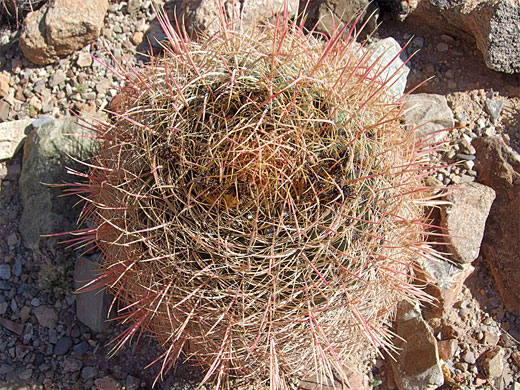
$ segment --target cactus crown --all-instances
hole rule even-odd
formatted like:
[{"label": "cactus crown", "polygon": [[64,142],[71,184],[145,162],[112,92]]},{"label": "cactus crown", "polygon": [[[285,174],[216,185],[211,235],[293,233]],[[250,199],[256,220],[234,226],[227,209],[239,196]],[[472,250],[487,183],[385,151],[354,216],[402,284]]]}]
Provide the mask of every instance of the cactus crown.
[{"label": "cactus crown", "polygon": [[421,179],[427,172],[424,162],[426,154],[415,142],[413,131],[404,130],[400,122],[402,107],[387,94],[388,82],[380,77],[386,68],[354,42],[353,30],[342,39],[343,30],[323,41],[312,38],[283,14],[272,23],[245,29],[222,14],[222,29],[196,43],[172,27],[162,13],[158,16],[168,37],[164,54],[139,71],[119,70],[127,85],[120,92],[120,106],[111,123],[97,125],[101,146],[84,184],[78,185],[86,200],[80,219],[90,227],[77,232],[79,243],[99,249],[103,253],[102,282],[120,300],[119,319],[133,324],[118,339],[119,346],[144,330],[152,333],[163,347],[161,372],[173,366],[182,351],[206,370],[203,382],[212,379],[225,384],[233,377],[268,380],[273,388],[285,388],[289,380],[313,372],[324,379],[343,374],[350,357],[369,345],[391,349],[391,336],[386,327],[399,300],[425,298],[411,282],[416,256],[434,256],[424,243],[426,237],[423,206],[428,196]]}]

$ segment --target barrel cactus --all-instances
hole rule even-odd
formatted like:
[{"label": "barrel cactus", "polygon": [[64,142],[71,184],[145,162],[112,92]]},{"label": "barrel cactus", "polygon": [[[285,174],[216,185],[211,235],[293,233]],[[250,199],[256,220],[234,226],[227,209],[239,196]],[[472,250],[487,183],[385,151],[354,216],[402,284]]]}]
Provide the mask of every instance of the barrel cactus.
[{"label": "barrel cactus", "polygon": [[430,169],[426,163],[427,151],[419,145],[413,131],[402,128],[402,107],[388,91],[389,83],[381,77],[387,67],[355,44],[353,29],[341,31],[328,38],[314,38],[282,14],[272,23],[245,28],[237,20],[221,15],[221,30],[196,41],[189,40],[162,15],[158,15],[168,39],[162,53],[141,70],[126,69],[116,71],[125,80],[111,123],[95,125],[101,144],[84,182],[76,184],[73,192],[82,194],[85,202],[80,218],[86,228],[73,233],[78,244],[102,252],[101,277],[95,282],[103,284],[118,300],[117,318],[131,324],[118,340],[119,346],[144,331],[154,336],[165,352],[156,359],[163,373],[173,366],[181,355],[204,368],[203,383],[212,380],[226,386],[234,378],[268,381],[273,389],[284,389],[293,380],[312,373],[323,379],[344,378],[349,359],[368,347],[392,349],[389,326],[398,301],[428,298],[412,282],[415,259],[436,257],[426,244],[428,222],[423,208],[432,200],[423,182]]}]

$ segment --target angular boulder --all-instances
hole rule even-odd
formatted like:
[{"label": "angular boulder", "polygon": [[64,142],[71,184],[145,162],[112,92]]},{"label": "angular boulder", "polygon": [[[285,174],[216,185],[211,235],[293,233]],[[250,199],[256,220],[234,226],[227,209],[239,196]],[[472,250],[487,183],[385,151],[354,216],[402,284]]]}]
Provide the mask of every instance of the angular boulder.
[{"label": "angular boulder", "polygon": [[450,33],[461,37],[468,36],[468,40],[474,40],[478,49],[482,52],[486,65],[493,70],[509,73],[520,73],[520,3],[516,0],[417,0],[419,1],[408,1],[411,6],[410,15],[418,18],[425,24],[443,33]]},{"label": "angular boulder", "polygon": [[15,154],[20,148],[27,135],[32,129],[31,124],[33,120],[22,120],[12,121],[0,123],[0,160],[4,160],[13,158]]},{"label": "angular boulder", "polygon": [[108,8],[108,0],[51,0],[49,4],[39,10],[28,14],[23,24],[19,43],[24,56],[30,61],[38,65],[47,65],[73,53],[99,37],[103,23],[105,14]]},{"label": "angular boulder", "polygon": [[395,339],[394,345],[399,349],[395,358],[391,360],[392,368],[397,386],[401,390],[432,390],[436,389],[444,384],[444,379],[440,364],[438,353],[437,342],[430,328],[423,319],[418,305],[413,305],[403,300],[398,306],[395,329],[397,336]]},{"label": "angular boulder", "polygon": [[24,152],[20,182],[20,189],[23,205],[23,210],[20,222],[20,230],[26,247],[34,250],[38,249],[42,235],[59,233],[74,229],[79,209],[73,207],[79,198],[69,197],[62,197],[63,193],[62,189],[49,186],[49,184],[60,184],[73,181],[75,177],[67,173],[67,167],[80,170],[86,168],[72,159],[87,161],[96,149],[96,143],[94,139],[78,135],[93,135],[90,131],[79,125],[76,117],[61,119],[54,119],[31,131],[24,144]]},{"label": "angular boulder", "polygon": [[490,211],[482,244],[482,251],[484,259],[488,264],[506,309],[518,315],[520,314],[520,257],[520,155],[507,145],[501,137],[484,137],[473,140],[472,144],[476,150],[476,162],[475,167],[478,173],[478,181],[492,188],[496,193],[496,198]]},{"label": "angular boulder", "polygon": [[398,55],[402,49],[398,42],[393,38],[390,37],[385,39],[377,40],[366,48],[369,52],[368,56],[370,65],[377,60],[377,63],[372,72],[378,78],[378,82],[387,86],[386,92],[394,98],[400,98],[403,94],[405,90],[407,82],[407,78],[410,70],[406,65],[403,66],[406,56],[402,54]]},{"label": "angular boulder", "polygon": [[447,103],[446,97],[442,95],[421,93],[404,96],[403,99],[405,111],[403,116],[409,126],[413,128],[416,136],[428,145],[441,143],[449,130],[455,126],[453,114]]},{"label": "angular boulder", "polygon": [[462,289],[464,283],[474,270],[474,267],[470,264],[464,264],[460,266],[456,266],[446,261],[432,261],[422,258],[418,258],[418,268],[416,278],[416,282],[421,285],[426,284],[425,291],[436,300],[433,303],[426,305],[423,315],[428,319],[435,318],[441,318],[446,315],[457,301],[457,298]]},{"label": "angular boulder", "polygon": [[486,223],[492,204],[495,199],[495,191],[491,188],[479,183],[465,183],[451,189],[445,199],[450,203],[441,207],[441,226],[448,228],[446,240],[449,246],[447,248],[452,254],[453,259],[461,263],[470,263],[478,257]]},{"label": "angular boulder", "polygon": [[76,260],[74,271],[74,286],[77,292],[76,301],[76,310],[78,319],[84,324],[94,331],[101,332],[107,329],[107,322],[109,310],[111,303],[111,297],[102,288],[90,289],[88,287],[90,282],[99,276],[98,272],[99,266],[95,261],[83,256]]}]

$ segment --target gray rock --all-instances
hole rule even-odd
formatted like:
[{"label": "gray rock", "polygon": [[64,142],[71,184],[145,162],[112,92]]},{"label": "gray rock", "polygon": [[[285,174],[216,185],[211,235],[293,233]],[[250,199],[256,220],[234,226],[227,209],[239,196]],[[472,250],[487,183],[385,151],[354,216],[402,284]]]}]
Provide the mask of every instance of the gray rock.
[{"label": "gray rock", "polygon": [[458,295],[462,290],[463,285],[465,281],[474,270],[474,267],[470,264],[464,264],[459,267],[442,260],[432,261],[428,259],[419,258],[417,261],[418,265],[417,278],[418,284],[426,283],[425,291],[437,300],[431,305],[426,305],[423,313],[426,319],[435,318],[441,318],[447,314],[457,300]]},{"label": "gray rock", "polygon": [[501,112],[504,105],[504,100],[493,100],[487,99],[486,98],[485,103],[486,110],[491,117],[493,122],[496,122],[499,117]]},{"label": "gray rock", "polygon": [[398,355],[391,362],[397,386],[401,390],[433,390],[443,385],[444,379],[440,364],[438,353],[436,340],[432,332],[429,327],[423,319],[418,305],[414,306],[407,302],[403,301],[398,305],[396,321],[396,332],[397,336],[394,344],[399,350]]},{"label": "gray rock", "polygon": [[15,370],[14,369],[11,365],[4,364],[0,364],[0,375],[4,375],[9,373]]},{"label": "gray rock", "polygon": [[126,378],[125,382],[125,386],[127,390],[138,390],[140,387],[140,382],[139,378],[133,377],[135,376],[128,375]]},{"label": "gray rock", "polygon": [[23,269],[22,260],[18,257],[15,261],[15,276],[20,277],[22,273]]},{"label": "gray rock", "polygon": [[55,120],[55,118],[49,115],[44,115],[40,117],[32,122],[32,127],[35,128],[35,129],[40,127],[47,123],[49,123]]},{"label": "gray rock", "polygon": [[25,19],[20,36],[19,45],[25,57],[30,61],[39,65],[46,65],[57,61],[60,57],[64,57],[80,49],[92,41],[99,37],[108,5],[108,0],[54,0],[39,10],[29,13]]},{"label": "gray rock", "polygon": [[66,80],[66,76],[65,72],[59,69],[50,77],[49,82],[50,87],[55,87],[59,85],[65,81]]},{"label": "gray rock", "polygon": [[504,368],[504,351],[499,346],[487,351],[480,356],[479,361],[483,372],[487,378],[495,378],[501,376]]},{"label": "gray rock", "polygon": [[0,264],[0,278],[4,279],[5,280],[9,280],[11,277],[11,268],[9,264]]},{"label": "gray rock", "polygon": [[487,23],[481,34],[487,39],[482,42],[479,48],[483,53],[486,64],[491,69],[508,73],[520,73],[520,2],[513,0],[504,0],[499,1],[489,21],[489,32]]},{"label": "gray rock", "polygon": [[26,369],[22,371],[18,374],[19,379],[23,380],[27,380],[31,377],[33,373],[33,369]]},{"label": "gray rock", "polygon": [[72,341],[70,337],[61,337],[57,342],[54,349],[54,354],[59,356],[64,355],[69,351],[72,346]]},{"label": "gray rock", "polygon": [[54,329],[58,320],[57,314],[52,308],[45,306],[37,306],[33,311],[40,325],[46,327],[50,329]]},{"label": "gray rock", "polygon": [[97,375],[98,371],[97,368],[90,366],[85,366],[81,371],[81,376],[84,380],[88,380],[93,378]]},{"label": "gray rock", "polygon": [[437,33],[449,34],[467,40],[473,44],[476,42],[477,47],[483,55],[486,65],[493,70],[509,73],[520,73],[520,3],[515,0],[476,0],[470,1],[454,0],[422,0],[420,1],[408,1],[415,20]]},{"label": "gray rock", "polygon": [[462,357],[465,362],[469,364],[474,364],[476,363],[476,359],[474,353],[471,351],[466,351],[463,355]]},{"label": "gray rock", "polygon": [[71,358],[68,358],[64,360],[63,365],[63,371],[66,373],[70,373],[78,371],[81,369],[83,363],[79,360]]},{"label": "gray rock", "polygon": [[19,149],[27,135],[31,129],[30,127],[32,120],[23,119],[23,120],[12,121],[0,123],[0,160],[11,159]]},{"label": "gray rock", "polygon": [[38,249],[42,235],[62,232],[74,229],[78,210],[73,208],[78,198],[68,197],[60,197],[63,193],[61,189],[51,187],[47,184],[59,184],[72,181],[74,177],[66,173],[67,167],[80,170],[86,169],[69,157],[83,161],[87,161],[95,150],[96,144],[92,138],[74,136],[70,134],[93,134],[77,124],[78,119],[74,118],[58,119],[45,123],[30,133],[24,145],[24,154],[22,170],[20,180],[20,190],[24,208],[20,222],[20,230],[26,246],[31,249]]},{"label": "gray rock", "polygon": [[73,352],[78,355],[83,355],[88,352],[89,349],[89,345],[86,341],[82,341],[74,346],[73,348]]},{"label": "gray rock", "polygon": [[388,68],[379,76],[379,82],[386,83],[389,87],[387,91],[392,97],[400,98],[403,94],[405,90],[408,76],[410,69],[406,66],[402,66],[406,59],[404,54],[394,60],[393,59],[402,49],[397,41],[393,38],[389,37],[378,41],[370,45],[367,49],[370,53],[369,57],[371,62],[376,61],[381,54],[382,56],[378,64],[374,69],[373,72],[377,73],[389,64]]},{"label": "gray rock", "polygon": [[413,129],[418,138],[422,140],[428,145],[442,142],[448,131],[447,129],[453,128],[455,125],[452,111],[448,107],[446,98],[441,95],[420,93],[409,95],[403,99],[405,103],[405,110],[404,117],[406,121]]},{"label": "gray rock", "polygon": [[450,245],[448,249],[451,251],[454,259],[462,263],[470,263],[476,259],[480,251],[480,247],[484,234],[485,224],[495,197],[495,191],[491,188],[478,183],[467,183],[459,185],[446,196],[446,199],[450,204],[442,206],[441,211],[441,226],[448,228],[448,234],[447,241]]},{"label": "gray rock", "polygon": [[81,292],[81,288],[86,285],[92,280],[99,276],[97,272],[99,268],[98,264],[85,257],[79,257],[76,261],[74,272],[74,285],[79,293],[76,297],[76,305],[77,315],[80,321],[96,332],[101,332],[107,329],[108,310],[111,302],[111,297],[101,288],[85,292]]}]

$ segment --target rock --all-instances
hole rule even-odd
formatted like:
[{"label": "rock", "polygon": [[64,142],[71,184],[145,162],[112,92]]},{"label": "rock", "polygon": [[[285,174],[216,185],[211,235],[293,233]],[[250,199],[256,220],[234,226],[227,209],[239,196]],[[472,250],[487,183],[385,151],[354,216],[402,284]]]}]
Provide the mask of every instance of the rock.
[{"label": "rock", "polygon": [[482,245],[482,251],[484,259],[488,264],[506,309],[518,315],[520,314],[520,267],[520,233],[520,155],[507,146],[500,137],[484,137],[475,139],[472,143],[476,150],[477,161],[475,166],[478,173],[478,181],[494,189],[496,193],[496,197],[490,212]]},{"label": "rock", "polygon": [[459,185],[448,193],[446,199],[450,204],[441,207],[441,226],[448,229],[446,239],[449,245],[448,249],[451,251],[454,260],[463,263],[469,263],[475,260],[478,256],[488,215],[495,197],[495,191],[491,188],[478,183],[466,183]]},{"label": "rock", "polygon": [[140,31],[136,31],[135,34],[134,32],[130,38],[130,41],[135,45],[140,45],[144,38],[144,33]]},{"label": "rock", "polygon": [[23,24],[19,42],[21,50],[26,58],[37,65],[45,65],[55,62],[61,57],[68,56],[99,37],[108,5],[108,0],[53,0],[46,6],[28,14]]},{"label": "rock", "polygon": [[33,373],[33,369],[25,369],[18,374],[18,378],[22,380],[27,380],[31,377]]},{"label": "rock", "polygon": [[50,329],[54,329],[58,320],[57,314],[52,308],[45,306],[37,306],[33,311],[38,321],[41,326],[46,327]]},{"label": "rock", "polygon": [[389,37],[378,41],[368,46],[367,50],[369,51],[369,64],[375,61],[381,56],[377,66],[372,70],[376,74],[378,73],[389,64],[388,68],[379,76],[378,80],[382,83],[387,83],[388,86],[387,93],[394,98],[400,98],[403,94],[406,86],[409,69],[404,63],[403,58],[406,60],[404,55],[399,56],[394,61],[394,58],[402,49],[398,42],[393,38]]},{"label": "rock", "polygon": [[[164,9],[170,21],[174,24],[175,14],[178,21],[183,21],[187,32],[191,35],[198,35],[204,32],[210,33],[216,31],[220,26],[217,4],[214,0],[175,0],[166,3]],[[260,22],[271,18],[274,14],[283,9],[284,0],[243,0],[239,2],[235,0],[222,0],[220,3],[228,16],[240,13],[243,25],[246,26],[255,22]],[[154,19],[145,35],[144,40],[138,48],[138,51],[145,53],[149,51],[149,44],[155,51],[163,51],[159,42],[164,41],[166,37],[158,21]],[[288,12],[289,17],[296,15],[298,8],[299,0],[287,0]]]},{"label": "rock", "polygon": [[0,123],[8,121],[11,108],[10,104],[4,99],[0,99]]},{"label": "rock", "polygon": [[80,370],[82,366],[82,362],[76,359],[72,358],[68,358],[64,360],[63,365],[63,370],[65,373],[69,373],[76,372]]},{"label": "rock", "polygon": [[27,306],[23,306],[20,311],[20,319],[21,319],[23,323],[27,322],[30,317],[30,314],[31,308]]},{"label": "rock", "polygon": [[514,351],[511,355],[512,360],[518,369],[519,367],[520,369],[520,351]]},{"label": "rock", "polygon": [[450,339],[446,340],[442,340],[438,341],[438,351],[440,359],[441,359],[446,362],[451,361],[456,352],[458,347],[458,343],[456,339]]},{"label": "rock", "polygon": [[66,80],[66,76],[65,72],[59,69],[50,77],[49,82],[49,86],[51,87],[55,87],[61,84]]},{"label": "rock", "polygon": [[425,291],[437,300],[430,305],[427,305],[423,314],[427,318],[441,318],[447,314],[455,303],[465,281],[474,270],[474,267],[470,264],[465,264],[460,267],[455,266],[446,261],[439,260],[433,261],[422,258],[417,259],[418,267],[416,281],[420,284],[426,283]]},{"label": "rock", "polygon": [[49,123],[55,120],[55,118],[49,115],[42,115],[37,119],[32,122],[32,127],[35,128],[35,129],[40,127],[47,123]]},{"label": "rock", "polygon": [[89,344],[85,341],[82,341],[74,346],[73,348],[73,352],[78,355],[81,356],[88,352],[89,348]]},{"label": "rock", "polygon": [[83,368],[81,372],[81,376],[84,380],[88,380],[94,378],[97,374],[98,371],[97,368],[91,366],[87,366]]},{"label": "rock", "polygon": [[14,233],[9,234],[7,237],[6,241],[9,247],[15,247],[18,243],[18,238],[16,234],[16,233],[12,232]]},{"label": "rock", "polygon": [[0,324],[7,329],[12,332],[20,336],[24,335],[23,334],[24,325],[20,323],[15,322],[5,318],[0,317]]},{"label": "rock", "polygon": [[[271,18],[276,14],[283,10],[284,5],[284,1],[287,1],[287,8],[289,17],[295,16],[299,5],[297,0],[242,0],[239,5],[236,1],[230,0],[225,0],[221,2],[223,7],[228,16],[240,13],[243,25],[251,25]],[[220,28],[217,4],[214,0],[201,0],[196,3],[189,0],[184,0],[181,5],[179,20],[184,20],[187,30],[192,33],[198,34],[201,32],[213,32]]]},{"label": "rock", "polygon": [[0,375],[4,375],[12,372],[15,369],[10,365],[4,364],[0,364]]},{"label": "rock", "polygon": [[20,180],[20,190],[23,203],[23,211],[20,222],[20,230],[26,247],[32,249],[39,248],[41,235],[59,233],[76,228],[77,209],[72,208],[78,199],[70,196],[62,197],[63,192],[61,188],[50,187],[46,184],[59,184],[72,181],[74,177],[67,174],[67,168],[83,170],[86,168],[69,157],[82,161],[87,161],[95,150],[96,144],[95,140],[91,138],[70,135],[92,135],[90,131],[77,124],[78,118],[66,118],[53,120],[42,125],[30,133],[25,143],[22,170]]},{"label": "rock", "polygon": [[440,364],[438,353],[436,340],[432,332],[422,317],[418,305],[415,306],[403,300],[398,306],[396,321],[396,332],[397,336],[394,343],[399,352],[395,359],[391,361],[396,383],[400,390],[433,390],[443,385],[444,379]]},{"label": "rock", "polygon": [[441,32],[462,38],[472,43],[476,41],[476,46],[482,53],[487,66],[494,70],[509,73],[520,73],[520,3],[515,0],[470,0],[466,1],[460,0],[420,0],[407,2],[411,5],[411,14],[416,21]]},{"label": "rock", "polygon": [[486,98],[485,103],[486,110],[491,117],[491,118],[493,122],[495,124],[499,117],[501,112],[504,105],[504,100],[493,100],[487,99]]},{"label": "rock", "polygon": [[97,289],[84,292],[81,292],[81,287],[85,286],[89,282],[99,276],[97,272],[99,267],[95,262],[85,257],[79,257],[76,261],[74,272],[74,286],[79,293],[76,298],[76,308],[78,319],[83,323],[96,332],[101,332],[107,329],[108,310],[110,309],[111,298],[101,287]]},{"label": "rock", "polygon": [[95,380],[94,383],[96,386],[97,390],[121,390],[121,385],[111,376],[104,376],[106,377],[100,378]]},{"label": "rock", "polygon": [[0,264],[0,278],[5,280],[9,280],[11,277],[11,268],[9,264]]},{"label": "rock", "polygon": [[138,390],[140,387],[140,382],[139,378],[137,378],[131,375],[129,375],[126,377],[125,384],[125,389],[128,390]]},{"label": "rock", "polygon": [[504,366],[503,357],[504,354],[502,348],[497,347],[483,353],[479,358],[479,362],[483,372],[487,378],[492,379],[501,376],[503,371]]},{"label": "rock", "polygon": [[4,97],[8,94],[9,90],[9,75],[3,72],[1,72],[0,75],[0,98]]},{"label": "rock", "polygon": [[448,106],[445,96],[433,94],[420,93],[409,95],[403,98],[405,105],[405,109],[404,118],[409,125],[414,129],[414,133],[427,144],[437,144],[443,141],[444,137],[448,134],[448,130],[455,126],[453,114]]},{"label": "rock", "polygon": [[474,354],[472,351],[468,350],[462,356],[463,360],[467,363],[472,365],[476,363],[476,359]]},{"label": "rock", "polygon": [[67,354],[70,349],[72,346],[72,341],[70,337],[61,337],[57,342],[54,349],[54,354],[59,356]]},{"label": "rock", "polygon": [[368,0],[328,0],[322,1],[310,0],[307,6],[307,1],[300,1],[300,10],[306,9],[306,26],[313,27],[316,25],[318,30],[330,35],[340,31],[346,24],[345,35],[348,33],[354,22],[360,13],[364,12],[358,24],[359,27],[366,22],[367,24],[363,32],[363,37],[375,31],[377,26],[377,20],[379,16],[379,8],[376,3]]},{"label": "rock", "polygon": [[80,54],[79,52],[78,58],[76,62],[77,65],[82,68],[91,66],[93,61],[91,56],[90,53],[85,52],[81,52]]},{"label": "rock", "polygon": [[30,127],[32,120],[22,120],[12,121],[0,123],[0,160],[11,159],[19,149],[22,143],[31,129]]}]

